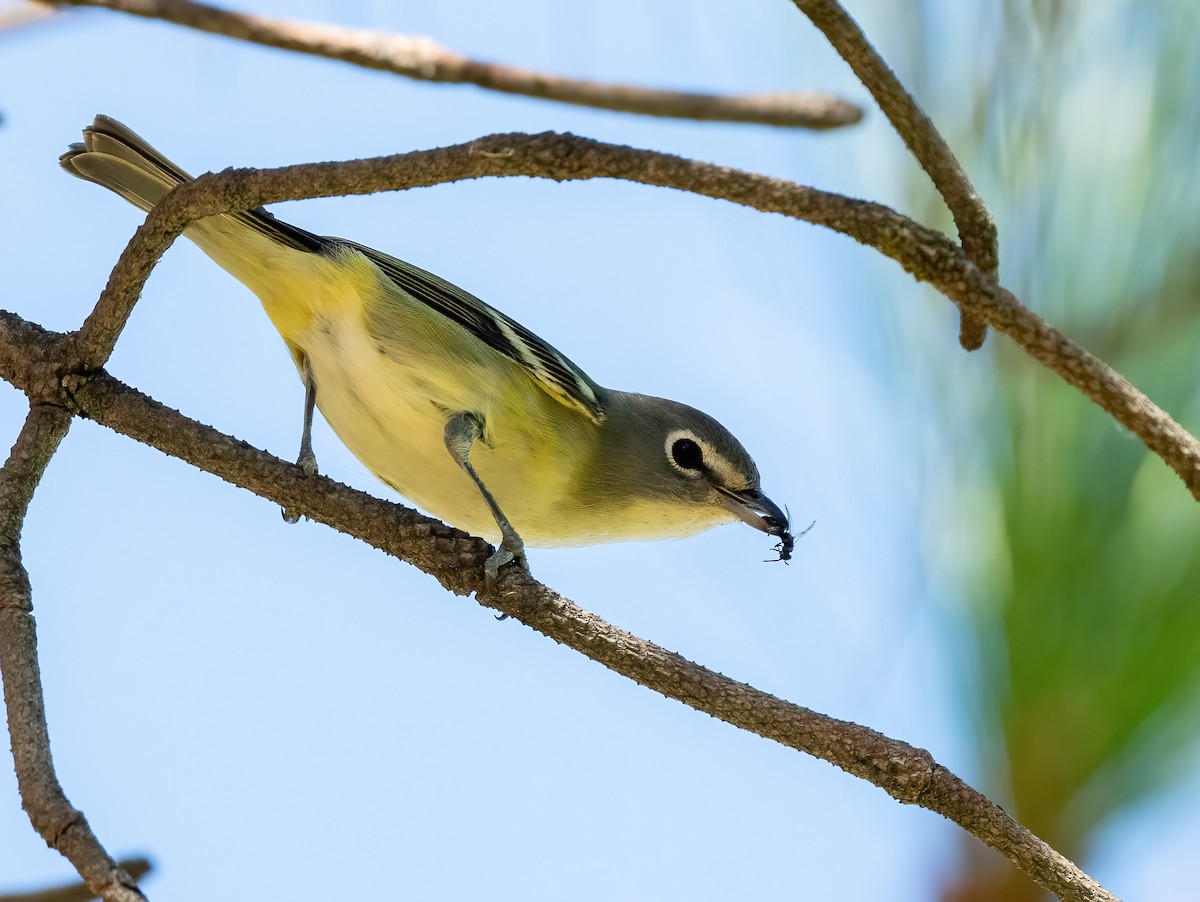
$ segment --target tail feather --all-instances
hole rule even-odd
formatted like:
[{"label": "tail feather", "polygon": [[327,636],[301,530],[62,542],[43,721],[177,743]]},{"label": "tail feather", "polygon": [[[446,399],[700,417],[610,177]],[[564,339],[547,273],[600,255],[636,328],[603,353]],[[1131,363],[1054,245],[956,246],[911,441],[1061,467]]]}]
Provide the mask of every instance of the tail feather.
[{"label": "tail feather", "polygon": [[59,158],[60,166],[68,173],[108,188],[145,211],[152,209],[170,190],[190,177],[159,153],[139,136],[121,124],[105,116],[97,116],[93,124],[84,130],[83,144],[74,144]]},{"label": "tail feather", "polygon": [[[84,129],[82,143],[72,144],[59,160],[60,166],[70,174],[106,187],[148,213],[173,188],[192,179],[190,175],[168,159],[132,130],[116,120],[104,115],[97,115],[91,125]],[[290,249],[312,252],[321,250],[327,242],[318,236],[276,218],[260,207],[243,213],[228,214],[222,219],[250,229]],[[202,238],[189,229],[189,237],[199,238],[198,243],[205,244]]]}]

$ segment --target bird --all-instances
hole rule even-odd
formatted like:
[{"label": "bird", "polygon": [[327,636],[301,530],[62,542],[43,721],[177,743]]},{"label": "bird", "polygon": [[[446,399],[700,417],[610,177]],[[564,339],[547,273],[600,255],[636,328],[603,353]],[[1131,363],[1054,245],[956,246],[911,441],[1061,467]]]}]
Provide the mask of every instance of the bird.
[{"label": "bird", "polygon": [[[776,539],[777,560],[788,561],[795,545],[787,514],[762,492],[759,469],[742,444],[712,416],[677,401],[602,387],[559,351],[508,316],[446,280],[392,256],[350,240],[320,236],[279,219],[262,207],[204,218],[189,225],[183,234],[256,296],[290,352],[306,391],[298,466],[310,477],[318,471],[310,435],[314,406],[353,455],[384,484],[446,523],[499,544],[483,568],[489,588],[510,562],[528,571],[525,549],[686,537],[725,523],[742,521]],[[59,159],[66,173],[105,187],[147,212],[190,176],[124,124],[100,114]]]}]

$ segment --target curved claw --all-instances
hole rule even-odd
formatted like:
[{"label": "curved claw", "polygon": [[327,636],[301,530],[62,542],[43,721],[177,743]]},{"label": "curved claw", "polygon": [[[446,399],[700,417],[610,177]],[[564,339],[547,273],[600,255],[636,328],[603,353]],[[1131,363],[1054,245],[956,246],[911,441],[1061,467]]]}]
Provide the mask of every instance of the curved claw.
[{"label": "curved claw", "polygon": [[489,592],[493,589],[493,585],[498,576],[500,568],[516,559],[516,554],[502,545],[486,561],[484,569]]},{"label": "curved claw", "polygon": [[[503,542],[484,564],[484,572],[488,595],[495,597],[496,582],[499,577],[500,569],[512,562],[527,574],[530,572],[524,553],[523,545],[519,544],[516,549],[510,548],[508,542]],[[508,614],[498,614],[495,619],[503,620],[508,618]]]},{"label": "curved claw", "polygon": [[[318,471],[317,460],[309,444],[306,448],[307,443],[302,443],[302,448],[297,460],[297,464],[305,478],[311,478],[317,475]],[[299,513],[286,507],[281,507],[281,515],[285,522],[291,525],[297,524],[302,517]]]},{"label": "curved claw", "polygon": [[310,449],[306,452],[302,451],[297,461],[297,463],[305,477],[311,478],[317,475],[318,471],[317,461],[313,452]]}]

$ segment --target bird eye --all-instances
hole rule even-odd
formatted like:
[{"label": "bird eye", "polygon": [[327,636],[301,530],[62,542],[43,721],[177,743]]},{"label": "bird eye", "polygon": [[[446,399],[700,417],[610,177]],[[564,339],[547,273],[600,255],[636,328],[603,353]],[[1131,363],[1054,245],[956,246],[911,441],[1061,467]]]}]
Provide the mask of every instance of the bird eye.
[{"label": "bird eye", "polygon": [[696,441],[688,438],[681,438],[672,443],[670,451],[672,459],[676,465],[685,470],[699,471],[703,469],[704,465],[702,450]]}]

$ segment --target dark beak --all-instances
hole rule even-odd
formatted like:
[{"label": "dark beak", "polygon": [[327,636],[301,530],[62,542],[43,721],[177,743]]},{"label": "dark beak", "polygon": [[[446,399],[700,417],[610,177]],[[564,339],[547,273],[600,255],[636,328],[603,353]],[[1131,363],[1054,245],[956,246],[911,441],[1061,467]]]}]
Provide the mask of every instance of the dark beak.
[{"label": "dark beak", "polygon": [[725,507],[740,519],[762,532],[780,539],[777,549],[781,560],[786,561],[790,558],[795,539],[789,530],[789,518],[778,506],[758,490],[736,491],[720,490]]}]

